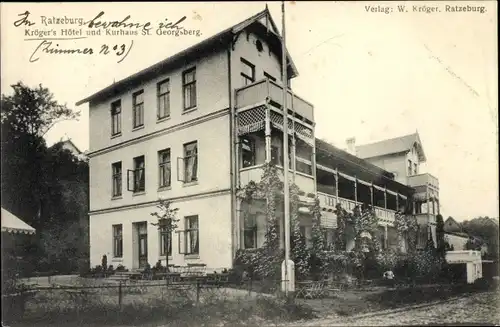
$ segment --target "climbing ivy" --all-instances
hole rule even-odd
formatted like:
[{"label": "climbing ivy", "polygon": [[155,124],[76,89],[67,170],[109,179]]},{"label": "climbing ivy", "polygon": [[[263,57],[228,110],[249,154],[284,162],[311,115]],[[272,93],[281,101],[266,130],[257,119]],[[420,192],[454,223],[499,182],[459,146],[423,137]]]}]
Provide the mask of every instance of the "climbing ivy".
[{"label": "climbing ivy", "polygon": [[407,253],[414,253],[416,250],[418,224],[415,216],[398,211],[395,215],[395,220],[394,225],[397,231],[399,239],[402,240],[406,239],[408,244]]},{"label": "climbing ivy", "polygon": [[[267,278],[272,277],[276,278],[279,276],[281,264],[284,258],[283,251],[280,247],[279,223],[277,217],[277,206],[283,204],[284,194],[283,195],[284,186],[279,177],[277,169],[275,165],[271,163],[266,163],[263,167],[263,172],[260,182],[250,181],[245,187],[241,188],[237,191],[237,198],[250,205],[256,200],[263,200],[266,202],[265,213],[267,224],[267,228],[263,245],[261,248],[253,250],[241,250],[237,252],[237,257],[234,261],[243,262],[248,266],[253,266],[253,271],[257,276]],[[294,262],[296,269],[296,277],[305,277],[309,272],[309,262],[311,250],[307,248],[303,237],[300,232],[299,209],[300,200],[298,195],[302,193],[298,186],[292,183],[290,186],[290,213],[291,227],[290,240],[291,250],[290,257]],[[317,198],[312,208],[313,215],[312,242],[312,248],[320,251],[324,248],[320,224],[321,211]]]}]

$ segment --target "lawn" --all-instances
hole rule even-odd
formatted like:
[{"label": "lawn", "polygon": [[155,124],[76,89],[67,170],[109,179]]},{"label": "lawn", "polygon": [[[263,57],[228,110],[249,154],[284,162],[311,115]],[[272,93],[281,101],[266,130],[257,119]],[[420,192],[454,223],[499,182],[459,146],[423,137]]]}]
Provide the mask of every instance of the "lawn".
[{"label": "lawn", "polygon": [[181,289],[155,281],[131,283],[123,287],[121,293],[114,283],[109,283],[104,280],[88,279],[77,277],[67,277],[57,280],[62,284],[68,284],[95,287],[85,290],[85,296],[77,296],[62,289],[53,289],[40,291],[27,303],[25,315],[20,322],[8,325],[21,327],[34,326],[66,326],[70,327],[85,326],[183,326],[217,325],[222,326],[249,326],[275,324],[335,315],[344,317],[414,304],[446,299],[461,294],[480,291],[469,286],[434,285],[391,289],[380,287],[362,290],[345,290],[327,298],[311,300],[297,299],[294,304],[288,304],[269,294],[248,293],[248,290],[224,287],[218,288],[202,288],[198,290],[195,285],[186,286]]},{"label": "lawn", "polygon": [[247,290],[224,287],[209,287],[197,288],[196,284],[184,285],[168,285],[160,281],[144,281],[127,283],[119,290],[116,283],[104,280],[65,276],[50,281],[58,286],[81,286],[80,290],[70,290],[58,287],[50,287],[46,279],[37,281],[38,286],[47,287],[40,289],[29,300],[23,317],[11,321],[8,326],[69,326],[145,326],[170,325],[178,326],[223,325],[234,326],[259,325],[264,321],[285,321],[313,317],[312,310],[305,305],[299,306],[288,305],[268,294],[249,293]]}]

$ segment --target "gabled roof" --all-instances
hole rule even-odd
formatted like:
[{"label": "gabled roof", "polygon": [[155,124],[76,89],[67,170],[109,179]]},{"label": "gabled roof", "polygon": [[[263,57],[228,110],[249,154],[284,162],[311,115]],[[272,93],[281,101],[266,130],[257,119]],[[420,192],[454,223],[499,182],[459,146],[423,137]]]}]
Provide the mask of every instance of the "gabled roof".
[{"label": "gabled roof", "polygon": [[73,148],[77,153],[78,154],[82,154],[82,151],[70,140],[72,139],[66,139],[68,140],[61,141],[55,144],[62,144],[64,146],[66,144]]},{"label": "gabled roof", "polygon": [[416,145],[417,150],[420,162],[425,162],[426,158],[425,154],[423,150],[418,132],[412,134],[385,140],[369,144],[357,146],[356,149],[356,153],[358,157],[365,159],[377,157],[391,154],[404,153],[410,151]]},{"label": "gabled roof", "polygon": [[[226,29],[219,33],[165,59],[153,65],[123,79],[77,102],[76,106],[95,100],[105,98],[111,96],[119,90],[130,87],[144,80],[158,75],[175,67],[176,64],[185,64],[192,60],[200,57],[204,51],[213,51],[218,48],[226,46],[235,41],[234,37],[252,25],[260,25],[265,30],[269,32],[267,36],[273,45],[276,52],[278,52],[281,58],[281,37],[268,9],[267,4],[264,10],[248,18],[241,22]],[[299,75],[296,67],[287,50],[287,74],[289,78],[293,78]],[[276,47],[278,43],[280,47]]]}]

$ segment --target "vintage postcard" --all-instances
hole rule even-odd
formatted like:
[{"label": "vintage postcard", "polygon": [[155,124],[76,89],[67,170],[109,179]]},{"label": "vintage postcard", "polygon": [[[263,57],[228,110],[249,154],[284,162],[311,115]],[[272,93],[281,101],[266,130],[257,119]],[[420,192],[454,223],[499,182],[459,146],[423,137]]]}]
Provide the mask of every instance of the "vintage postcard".
[{"label": "vintage postcard", "polygon": [[302,1],[204,2],[1,3],[1,135],[2,326],[235,326],[500,325],[499,298],[498,45],[497,1]]}]

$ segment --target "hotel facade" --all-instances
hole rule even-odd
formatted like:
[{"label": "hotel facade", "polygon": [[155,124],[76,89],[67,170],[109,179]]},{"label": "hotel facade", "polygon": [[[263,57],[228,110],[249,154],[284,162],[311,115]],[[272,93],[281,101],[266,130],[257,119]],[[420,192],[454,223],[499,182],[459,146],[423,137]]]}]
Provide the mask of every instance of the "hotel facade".
[{"label": "hotel facade", "polygon": [[[264,213],[257,208],[245,207],[237,197],[237,191],[251,181],[260,181],[264,163],[273,162],[283,173],[283,115],[288,114],[291,166],[295,182],[302,192],[301,201],[307,203],[312,195],[319,198],[322,209],[321,223],[327,240],[332,240],[336,227],[335,205],[339,203],[349,211],[359,204],[372,204],[380,221],[379,236],[383,247],[399,247],[394,226],[395,213],[398,208],[410,208],[419,221],[419,247],[424,246],[429,236],[435,240],[435,216],[439,211],[439,187],[437,178],[419,171],[420,164],[426,160],[418,133],[369,145],[356,146],[353,139],[348,141],[348,149],[344,151],[315,137],[314,106],[288,89],[287,111],[282,109],[281,37],[267,9],[200,43],[118,82],[80,101],[76,105],[88,103],[90,115],[90,147],[87,153],[90,169],[90,260],[92,266],[100,265],[103,254],[107,256],[109,264],[135,269],[168,259],[171,264],[203,263],[212,269],[229,268],[238,249],[259,247],[263,242],[266,228]],[[170,235],[159,231],[152,213],[156,211],[159,198],[169,199],[177,211],[178,229]],[[311,216],[306,211],[300,218],[301,231],[308,242],[311,232]],[[287,75],[291,82],[299,73],[287,52]],[[244,212],[253,217],[250,223],[242,218]],[[347,249],[352,248],[354,242],[348,242]]]}]

